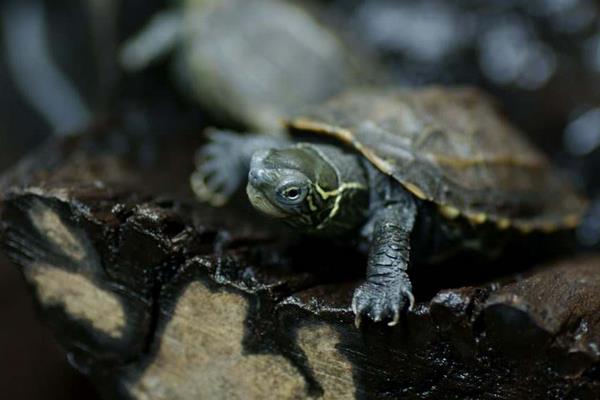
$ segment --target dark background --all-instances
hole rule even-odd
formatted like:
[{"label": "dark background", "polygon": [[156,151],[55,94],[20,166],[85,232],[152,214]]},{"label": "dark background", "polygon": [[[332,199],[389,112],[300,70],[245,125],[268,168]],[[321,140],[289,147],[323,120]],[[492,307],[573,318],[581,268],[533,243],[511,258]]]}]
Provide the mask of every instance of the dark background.
[{"label": "dark background", "polygon": [[[430,83],[466,83],[479,86],[494,94],[512,121],[518,125],[593,199],[600,196],[600,38],[599,2],[591,0],[507,0],[503,1],[469,0],[446,1],[360,0],[314,0],[309,2],[314,11],[335,15],[340,23],[335,29],[351,29],[375,49],[399,85],[420,85]],[[138,30],[159,10],[178,3],[158,0],[0,0],[0,172],[5,170],[52,136],[72,133],[95,121],[116,116],[130,125],[149,127],[158,135],[170,135],[183,130],[200,132],[210,121],[205,118],[201,109],[180,95],[171,79],[167,62],[160,63],[143,73],[132,75],[121,72],[115,60],[119,44]],[[34,307],[17,270],[0,255],[0,399],[69,399],[94,394],[89,384],[68,365],[67,358],[34,313]],[[87,113],[82,116],[67,108],[61,118],[49,119],[42,109],[32,105],[19,81],[26,78],[35,53],[29,47],[36,26],[40,28],[50,56],[74,90]],[[596,248],[600,240],[600,202],[596,202],[578,234],[583,247]],[[61,99],[64,93],[50,93],[49,98]]]}]

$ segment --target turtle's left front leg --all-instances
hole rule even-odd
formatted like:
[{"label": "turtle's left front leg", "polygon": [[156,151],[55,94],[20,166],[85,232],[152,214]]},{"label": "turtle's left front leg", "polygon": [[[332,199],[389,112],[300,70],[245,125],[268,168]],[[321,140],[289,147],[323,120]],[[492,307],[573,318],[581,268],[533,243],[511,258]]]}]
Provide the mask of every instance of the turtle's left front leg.
[{"label": "turtle's left front leg", "polygon": [[191,186],[198,199],[216,206],[220,206],[227,202],[230,197],[242,184],[247,179],[252,156],[256,151],[274,148],[280,148],[290,144],[290,139],[264,134],[246,134],[210,129],[208,133],[209,142],[196,153],[196,169],[191,177]]},{"label": "turtle's left front leg", "polygon": [[416,217],[416,207],[412,199],[405,202],[396,203],[386,206],[375,215],[368,260],[367,275],[366,282],[355,290],[352,307],[356,317],[355,324],[359,327],[362,316],[366,315],[376,322],[384,320],[390,320],[388,325],[392,326],[398,323],[401,312],[406,305],[411,309],[414,303],[411,283],[407,274],[410,252],[410,238]]}]

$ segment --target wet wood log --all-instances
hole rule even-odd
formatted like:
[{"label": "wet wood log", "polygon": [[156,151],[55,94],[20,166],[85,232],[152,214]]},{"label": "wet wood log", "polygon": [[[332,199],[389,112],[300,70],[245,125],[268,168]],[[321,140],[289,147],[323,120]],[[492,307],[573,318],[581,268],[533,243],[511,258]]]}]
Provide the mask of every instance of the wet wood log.
[{"label": "wet wood log", "polygon": [[101,136],[92,135],[49,145],[1,180],[3,195],[0,211],[2,247],[27,279],[42,314],[68,352],[71,364],[91,377],[106,398],[150,399],[198,399],[393,398],[530,399],[599,398],[600,390],[600,256],[586,256],[542,266],[521,276],[482,279],[479,283],[452,271],[452,284],[444,285],[443,272],[435,271],[439,279],[415,278],[419,305],[396,327],[367,323],[359,330],[354,327],[349,303],[365,258],[352,250],[298,238],[257,218],[242,202],[218,211],[195,203],[187,186],[193,150],[199,143],[194,137],[145,138],[143,146],[131,137],[104,127]]}]

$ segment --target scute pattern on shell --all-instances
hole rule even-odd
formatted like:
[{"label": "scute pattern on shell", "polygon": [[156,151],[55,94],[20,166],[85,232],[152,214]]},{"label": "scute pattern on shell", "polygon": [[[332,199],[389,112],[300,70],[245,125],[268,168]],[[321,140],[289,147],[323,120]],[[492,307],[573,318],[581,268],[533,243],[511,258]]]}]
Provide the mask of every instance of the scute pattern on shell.
[{"label": "scute pattern on shell", "polygon": [[547,231],[572,227],[577,224],[585,208],[585,202],[553,169],[545,156],[527,142],[524,135],[502,117],[490,98],[476,89],[459,87],[453,88],[428,87],[423,89],[380,90],[364,89],[349,91],[320,106],[309,109],[288,122],[289,129],[328,135],[352,145],[382,171],[394,177],[416,196],[436,203],[447,210],[455,210],[475,223],[494,222],[501,228],[513,226],[524,231],[539,230]]}]

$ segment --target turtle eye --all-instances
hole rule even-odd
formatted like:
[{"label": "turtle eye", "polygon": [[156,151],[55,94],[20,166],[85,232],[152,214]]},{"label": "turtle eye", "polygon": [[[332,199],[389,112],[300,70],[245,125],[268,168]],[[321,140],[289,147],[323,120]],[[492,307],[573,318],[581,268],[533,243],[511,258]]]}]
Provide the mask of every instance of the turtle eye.
[{"label": "turtle eye", "polygon": [[280,196],[285,202],[295,204],[303,201],[306,195],[306,191],[302,188],[297,186],[289,186],[282,188],[279,192]]}]

